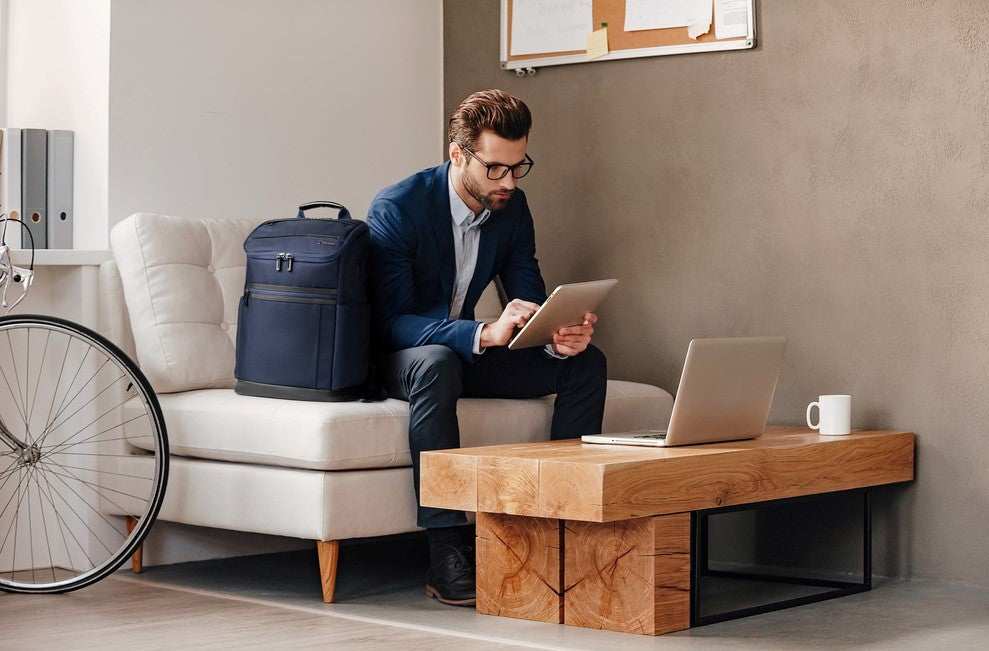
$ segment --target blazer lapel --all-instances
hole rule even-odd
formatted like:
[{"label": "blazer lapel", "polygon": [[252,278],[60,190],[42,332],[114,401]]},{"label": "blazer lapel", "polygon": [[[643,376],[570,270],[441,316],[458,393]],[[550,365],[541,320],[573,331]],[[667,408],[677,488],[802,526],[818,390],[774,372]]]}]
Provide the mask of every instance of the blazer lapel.
[{"label": "blazer lapel", "polygon": [[448,174],[449,162],[436,168],[431,185],[431,211],[430,220],[437,238],[439,257],[440,273],[442,288],[444,292],[443,301],[449,306],[453,291],[455,272],[455,255],[453,238],[451,208],[449,202]]}]

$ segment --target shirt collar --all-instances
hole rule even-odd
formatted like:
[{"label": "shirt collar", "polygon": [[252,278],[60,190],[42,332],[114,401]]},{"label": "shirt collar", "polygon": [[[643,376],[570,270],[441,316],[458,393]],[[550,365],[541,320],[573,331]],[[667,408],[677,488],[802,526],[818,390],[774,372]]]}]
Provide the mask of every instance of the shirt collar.
[{"label": "shirt collar", "polygon": [[486,209],[481,213],[475,217],[473,212],[460,197],[455,188],[452,177],[452,164],[448,172],[448,185],[451,213],[454,223],[461,227],[475,225],[479,226],[485,222],[491,214],[490,210]]}]

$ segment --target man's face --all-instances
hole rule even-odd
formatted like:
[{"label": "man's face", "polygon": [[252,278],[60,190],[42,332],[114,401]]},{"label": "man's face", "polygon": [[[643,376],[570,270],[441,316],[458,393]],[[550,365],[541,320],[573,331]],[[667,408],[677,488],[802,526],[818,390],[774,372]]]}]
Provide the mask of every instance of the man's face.
[{"label": "man's face", "polygon": [[[510,172],[501,180],[492,180],[487,177],[487,168],[480,162],[462,149],[459,153],[461,159],[458,168],[461,172],[463,187],[472,199],[483,208],[494,212],[504,209],[516,187],[517,181]],[[475,156],[489,164],[497,164],[511,166],[521,162],[525,159],[527,142],[525,138],[518,140],[507,140],[490,131],[483,131],[473,152]],[[473,210],[477,207],[467,202]]]}]

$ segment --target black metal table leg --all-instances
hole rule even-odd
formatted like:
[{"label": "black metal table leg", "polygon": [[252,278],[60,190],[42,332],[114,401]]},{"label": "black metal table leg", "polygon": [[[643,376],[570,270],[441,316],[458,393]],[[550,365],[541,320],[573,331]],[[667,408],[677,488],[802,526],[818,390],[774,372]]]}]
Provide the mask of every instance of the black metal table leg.
[{"label": "black metal table leg", "polygon": [[[818,495],[692,512],[691,522],[691,584],[690,599],[691,627],[703,625],[807,604],[870,590],[872,584],[871,523],[871,509],[869,489],[855,489],[862,492],[863,508],[863,574],[861,582],[825,580],[806,577],[711,570],[709,563],[709,516],[735,511],[754,510],[791,503],[804,502],[827,497]],[[701,580],[705,577],[719,577],[825,588],[830,588],[822,592],[714,614],[702,615]],[[833,495],[847,494],[854,491],[844,491]]]}]

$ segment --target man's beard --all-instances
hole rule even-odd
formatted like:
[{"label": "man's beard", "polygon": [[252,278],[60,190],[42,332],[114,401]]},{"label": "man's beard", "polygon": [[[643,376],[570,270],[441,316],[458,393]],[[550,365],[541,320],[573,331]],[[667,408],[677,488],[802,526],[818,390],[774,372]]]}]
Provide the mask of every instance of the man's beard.
[{"label": "man's beard", "polygon": [[497,199],[490,195],[497,193],[496,191],[486,194],[481,189],[469,175],[465,172],[463,176],[463,181],[464,187],[468,193],[472,197],[485,209],[495,212],[499,211],[505,208],[514,191],[508,192],[509,196],[503,199]]}]

